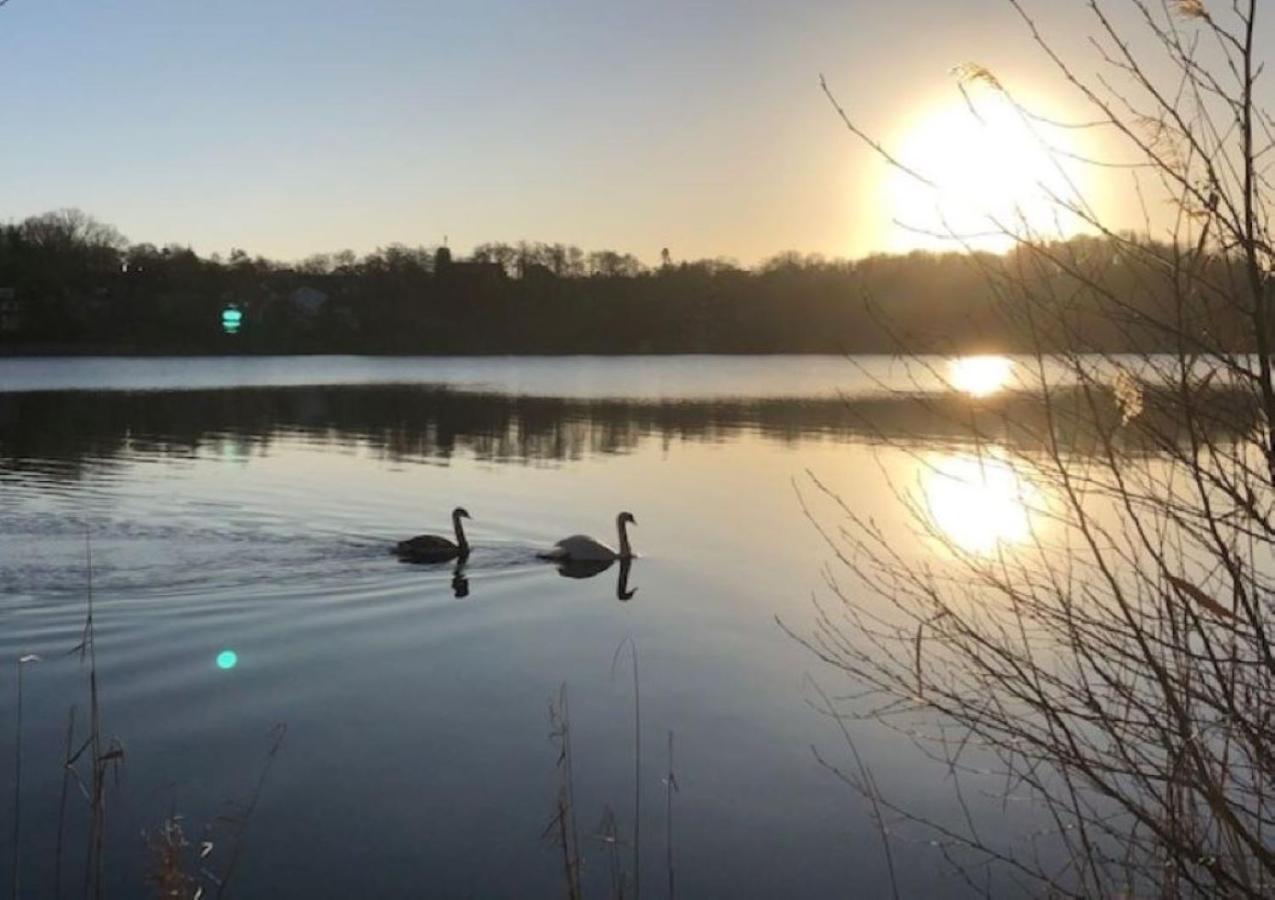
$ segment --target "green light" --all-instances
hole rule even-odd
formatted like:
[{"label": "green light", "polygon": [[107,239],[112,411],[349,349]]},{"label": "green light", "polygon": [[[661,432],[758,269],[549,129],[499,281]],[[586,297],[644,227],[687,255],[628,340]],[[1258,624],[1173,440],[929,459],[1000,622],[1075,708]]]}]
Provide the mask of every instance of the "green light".
[{"label": "green light", "polygon": [[219,668],[225,670],[233,669],[237,664],[238,658],[236,653],[231,650],[224,650],[217,655],[216,659],[216,663]]},{"label": "green light", "polygon": [[226,307],[221,314],[221,321],[223,332],[227,334],[237,334],[241,327],[243,320],[243,311],[232,305]]}]

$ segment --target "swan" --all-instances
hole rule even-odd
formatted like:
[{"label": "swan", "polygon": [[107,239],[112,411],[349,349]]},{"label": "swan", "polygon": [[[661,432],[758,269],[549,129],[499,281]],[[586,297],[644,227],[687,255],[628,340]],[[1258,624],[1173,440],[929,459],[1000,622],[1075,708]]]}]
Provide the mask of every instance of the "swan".
[{"label": "swan", "polygon": [[437,535],[420,535],[397,543],[394,552],[403,560],[409,562],[440,562],[458,558],[463,560],[468,556],[470,548],[461,524],[461,518],[472,518],[465,508],[457,507],[452,511],[452,519],[456,542]]},{"label": "swan", "polygon": [[616,520],[620,548],[618,552],[605,544],[589,536],[578,534],[567,537],[557,542],[552,549],[539,555],[545,559],[564,561],[581,561],[626,560],[634,558],[625,526],[630,523],[636,525],[636,518],[630,512],[621,512]]}]

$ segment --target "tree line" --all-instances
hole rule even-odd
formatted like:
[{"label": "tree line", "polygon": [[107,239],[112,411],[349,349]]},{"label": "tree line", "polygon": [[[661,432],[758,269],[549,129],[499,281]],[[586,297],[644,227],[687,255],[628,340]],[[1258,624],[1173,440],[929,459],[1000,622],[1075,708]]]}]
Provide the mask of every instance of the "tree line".
[{"label": "tree line", "polygon": [[[675,261],[666,249],[655,266],[630,254],[554,243],[481,243],[467,260],[453,260],[447,248],[392,245],[360,257],[349,250],[285,264],[235,250],[228,255],[201,256],[188,247],[130,243],[115,229],[78,210],[58,210],[0,228],[0,286],[14,292],[0,342],[8,352],[89,352],[190,353],[245,352],[491,353],[889,353],[903,345],[940,352],[1005,352],[1043,346],[1075,347],[1076,338],[1098,350],[1154,349],[1162,338],[1153,325],[1164,316],[1145,261],[1157,255],[1115,252],[1133,236],[1078,237],[1052,245],[1051,264],[1042,266],[1040,255],[925,252],[844,260],[788,252],[748,269],[727,258]],[[1032,335],[988,275],[1030,280],[1056,298],[1067,334]],[[1203,299],[1194,314],[1223,341],[1243,333]],[[1099,271],[1115,294],[1099,299],[1079,288]],[[233,307],[243,323],[229,335],[221,317]],[[312,303],[297,302],[300,290],[309,291]]]}]

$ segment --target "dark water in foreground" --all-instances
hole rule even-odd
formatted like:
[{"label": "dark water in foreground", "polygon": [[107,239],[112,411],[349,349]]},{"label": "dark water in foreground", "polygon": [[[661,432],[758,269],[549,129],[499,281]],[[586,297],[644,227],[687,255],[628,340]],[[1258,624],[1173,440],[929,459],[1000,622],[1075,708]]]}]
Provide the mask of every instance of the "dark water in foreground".
[{"label": "dark water in foreground", "polygon": [[[559,853],[542,835],[553,814],[558,780],[546,704],[565,683],[570,699],[577,811],[589,894],[604,897],[609,878],[600,822],[612,810],[629,858],[634,827],[634,698],[627,650],[613,673],[616,649],[631,638],[641,667],[641,888],[650,896],[666,895],[667,733],[676,735],[673,849],[681,896],[886,896],[886,864],[866,804],[817,762],[811,748],[842,765],[849,761],[837,727],[809,706],[811,675],[836,694],[851,688],[779,627],[807,628],[830,554],[803,513],[795,486],[809,469],[861,511],[893,527],[901,512],[884,475],[924,490],[929,472],[963,465],[959,436],[945,420],[899,409],[864,372],[839,359],[772,358],[753,361],[707,359],[363,362],[358,360],[0,361],[0,780],[12,809],[17,658],[39,654],[24,670],[20,868],[26,897],[52,892],[67,710],[86,718],[85,670],[71,650],[80,639],[86,601],[85,530],[91,535],[99,676],[105,731],[124,742],[126,762],[110,789],[105,875],[111,896],[143,895],[148,854],[142,836],[177,811],[190,838],[250,800],[278,722],[287,732],[245,831],[230,894],[247,897],[564,896]],[[944,778],[899,735],[863,728],[855,738],[883,789],[925,814],[955,815]],[[618,510],[633,511],[638,559],[623,586],[616,566],[589,578],[565,578],[533,554],[563,535],[584,530],[611,543]],[[445,528],[454,504],[471,511],[474,552],[466,568],[402,566],[386,553],[392,540]],[[1018,511],[993,485],[991,496],[934,492],[977,542],[1013,536]],[[905,896],[960,893],[935,847],[901,829],[895,851]],[[64,883],[81,892],[87,814],[75,788],[68,803]],[[0,885],[11,883],[12,822],[0,818]],[[220,872],[231,846],[222,822],[206,865]],[[235,668],[218,668],[219,653],[235,652]],[[918,541],[903,550],[922,558],[931,551]],[[882,441],[908,436],[907,452]]]}]

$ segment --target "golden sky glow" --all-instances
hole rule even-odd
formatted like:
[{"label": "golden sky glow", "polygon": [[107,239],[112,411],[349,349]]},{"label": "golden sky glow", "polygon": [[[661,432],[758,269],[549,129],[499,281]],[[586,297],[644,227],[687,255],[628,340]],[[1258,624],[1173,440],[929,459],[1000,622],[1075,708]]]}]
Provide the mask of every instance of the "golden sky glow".
[{"label": "golden sky glow", "polygon": [[[915,249],[960,249],[961,245],[1000,253],[1015,244],[1014,233],[1061,238],[1076,233],[1082,223],[1062,208],[1059,200],[1070,202],[1088,189],[1086,168],[1072,157],[1085,154],[1084,133],[1032,122],[995,88],[976,82],[967,86],[968,104],[954,85],[943,99],[906,116],[890,152],[915,175],[891,166],[880,184],[881,220],[888,233],[882,243],[890,251],[903,252]],[[1033,112],[1051,118],[1064,118],[1045,101],[1024,101]]]},{"label": "golden sky glow", "polygon": [[[367,0],[363,3],[231,0],[209,5],[145,0],[110,4],[6,3],[0,33],[0,74],[7,84],[5,166],[0,167],[0,219],[77,205],[137,241],[189,244],[203,253],[239,248],[285,260],[348,248],[361,254],[395,242],[432,245],[446,237],[459,253],[485,241],[554,241],[631,252],[654,264],[666,246],[676,261],[722,255],[750,265],[784,250],[848,257],[953,244],[894,225],[943,231],[943,212],[954,231],[986,231],[985,212],[1011,219],[1020,205],[1033,226],[1052,229],[1052,213],[1034,183],[1057,184],[1057,173],[1007,110],[997,108],[995,91],[968,84],[984,121],[971,117],[949,70],[969,59],[984,65],[1030,108],[1068,122],[1096,115],[1042,55],[1006,0],[920,1],[890,5],[844,0],[616,4],[568,0],[552,3]],[[1103,68],[1085,38],[1096,26],[1082,3],[1029,3],[1045,31],[1085,73]],[[1140,227],[1142,220],[1126,171],[1095,172],[1075,163],[1069,170],[1093,180],[1099,213],[1114,227]],[[870,136],[944,186],[938,194],[889,171],[871,149],[848,132],[818,87],[821,73],[851,120]],[[1046,137],[1068,150],[1111,136],[1047,128]],[[1004,236],[973,238],[974,246],[1002,249]],[[1258,18],[1266,42],[1275,38],[1275,17]],[[1152,200],[1153,219],[1168,208]]]}]

